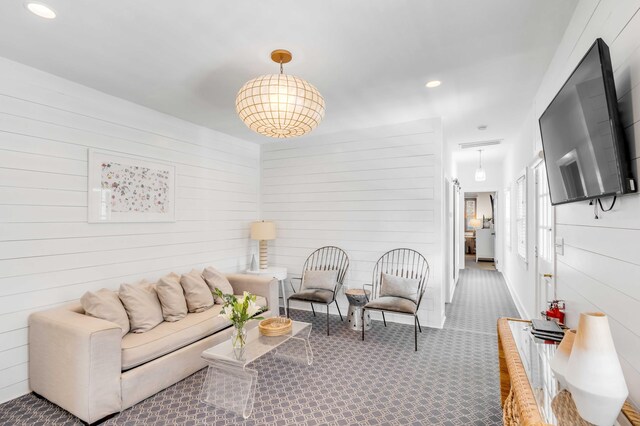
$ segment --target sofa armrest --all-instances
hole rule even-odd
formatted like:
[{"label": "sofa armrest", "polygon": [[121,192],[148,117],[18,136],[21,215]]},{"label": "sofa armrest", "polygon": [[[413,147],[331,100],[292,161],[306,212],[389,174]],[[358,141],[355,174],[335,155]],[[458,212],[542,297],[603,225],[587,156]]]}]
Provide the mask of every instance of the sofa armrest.
[{"label": "sofa armrest", "polygon": [[87,423],[92,423],[106,416],[121,410],[121,345],[122,335],[121,328],[116,324],[76,312],[66,307],[31,314],[29,318],[29,377],[31,389],[37,393],[70,412]]},{"label": "sofa armrest", "polygon": [[231,274],[226,276],[233,288],[235,294],[242,294],[245,290],[256,295],[262,296],[266,298],[269,309],[273,311],[275,316],[279,315],[279,299],[278,280],[271,277],[243,274]]}]

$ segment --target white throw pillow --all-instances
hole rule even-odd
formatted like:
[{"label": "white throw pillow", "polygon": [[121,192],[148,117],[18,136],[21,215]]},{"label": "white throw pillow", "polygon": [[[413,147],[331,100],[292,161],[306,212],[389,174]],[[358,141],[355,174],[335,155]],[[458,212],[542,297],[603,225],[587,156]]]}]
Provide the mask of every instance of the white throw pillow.
[{"label": "white throw pillow", "polygon": [[381,273],[381,281],[380,296],[390,296],[404,298],[417,303],[418,293],[418,289],[420,281],[417,279],[412,279],[384,273]]},{"label": "white throw pillow", "polygon": [[116,293],[107,289],[101,289],[95,292],[88,291],[81,297],[80,301],[86,315],[98,318],[115,323],[122,329],[123,336],[130,331],[129,319],[120,299]]},{"label": "white throw pillow", "polygon": [[214,298],[206,282],[202,277],[200,272],[194,269],[190,272],[181,276],[180,283],[183,288],[187,305],[189,312],[195,313],[202,312],[212,307],[214,303]]},{"label": "white throw pillow", "polygon": [[[228,280],[225,275],[220,272],[214,268],[210,266],[210,267],[205,268],[202,275],[207,284],[212,292],[217,288],[224,294],[229,294],[233,296],[234,292],[233,288]],[[222,304],[225,302],[220,298],[215,296],[215,304]]]},{"label": "white throw pillow", "polygon": [[173,273],[171,273],[159,279],[156,285],[156,291],[161,304],[164,320],[170,322],[174,322],[182,319],[186,317],[188,310],[186,301],[182,285],[180,283],[180,275]]},{"label": "white throw pillow", "polygon": [[337,283],[338,274],[338,270],[306,270],[303,275],[302,289],[318,289],[334,291]]},{"label": "white throw pillow", "polygon": [[121,284],[119,292],[119,297],[123,304],[129,318],[132,333],[143,333],[152,329],[163,322],[162,308],[153,284],[147,282],[143,281],[137,284]]}]

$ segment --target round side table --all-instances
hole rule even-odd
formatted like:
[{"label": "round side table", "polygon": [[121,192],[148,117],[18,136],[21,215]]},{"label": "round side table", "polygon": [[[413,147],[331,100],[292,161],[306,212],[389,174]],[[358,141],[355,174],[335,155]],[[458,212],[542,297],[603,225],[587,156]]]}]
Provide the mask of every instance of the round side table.
[{"label": "round side table", "polygon": [[[349,302],[349,307],[347,316],[350,329],[354,331],[361,331],[363,326],[362,317],[362,308],[368,301],[367,297],[370,295],[370,291],[361,289],[346,289],[345,294]],[[369,330],[371,327],[371,318],[369,312],[365,310],[364,324],[365,330]]]},{"label": "round side table", "polygon": [[281,288],[282,296],[284,302],[283,304],[285,312],[285,317],[287,314],[287,309],[285,287],[285,281],[287,278],[287,268],[281,267],[270,267],[266,269],[250,270],[246,270],[245,273],[253,275],[264,276],[270,276],[278,280]]}]

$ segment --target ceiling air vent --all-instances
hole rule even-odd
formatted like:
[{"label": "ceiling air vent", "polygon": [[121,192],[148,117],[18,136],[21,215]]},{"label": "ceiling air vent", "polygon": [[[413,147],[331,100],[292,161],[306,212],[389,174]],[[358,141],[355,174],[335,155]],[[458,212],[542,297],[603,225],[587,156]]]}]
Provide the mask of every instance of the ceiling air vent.
[{"label": "ceiling air vent", "polygon": [[476,149],[489,146],[501,144],[502,140],[503,139],[493,139],[495,140],[476,141],[474,142],[460,143],[459,146],[462,149],[469,149],[473,148]]}]

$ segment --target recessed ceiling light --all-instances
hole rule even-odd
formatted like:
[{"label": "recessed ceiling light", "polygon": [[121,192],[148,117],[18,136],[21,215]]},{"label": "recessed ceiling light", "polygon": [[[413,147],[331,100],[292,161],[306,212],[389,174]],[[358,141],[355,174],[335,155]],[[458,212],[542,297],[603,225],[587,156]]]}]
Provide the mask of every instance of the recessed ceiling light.
[{"label": "recessed ceiling light", "polygon": [[476,128],[481,131],[482,131],[486,130],[488,126],[484,124],[480,125]]},{"label": "recessed ceiling light", "polygon": [[433,88],[437,87],[441,85],[441,81],[437,80],[433,80],[428,82],[427,82],[425,86],[428,88]]},{"label": "recessed ceiling light", "polygon": [[46,5],[42,3],[29,1],[25,3],[25,6],[29,11],[38,16],[47,19],[52,19],[56,18],[56,13],[53,9]]}]

